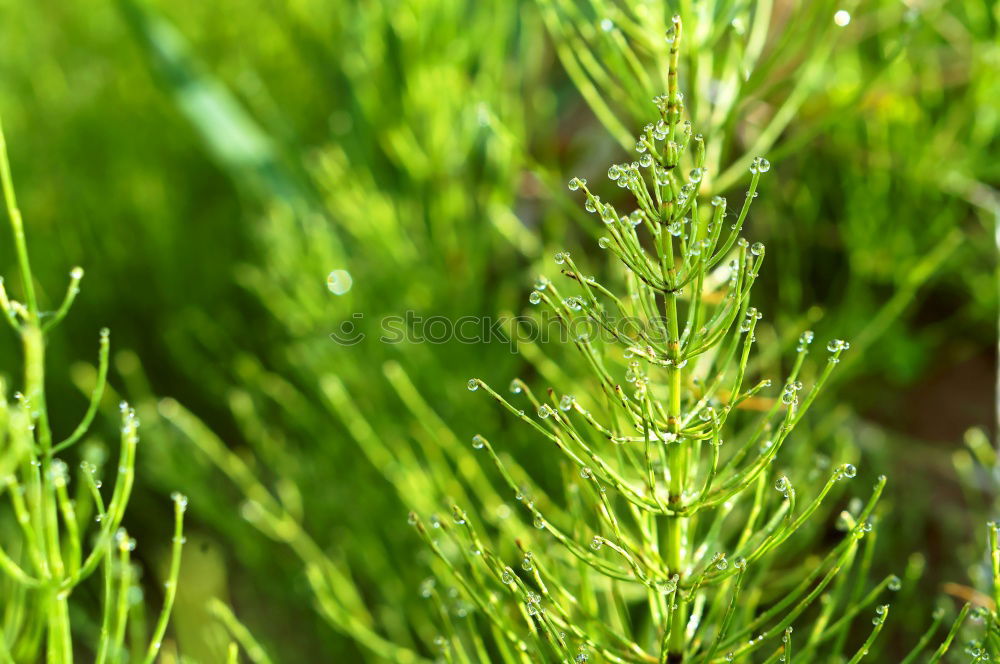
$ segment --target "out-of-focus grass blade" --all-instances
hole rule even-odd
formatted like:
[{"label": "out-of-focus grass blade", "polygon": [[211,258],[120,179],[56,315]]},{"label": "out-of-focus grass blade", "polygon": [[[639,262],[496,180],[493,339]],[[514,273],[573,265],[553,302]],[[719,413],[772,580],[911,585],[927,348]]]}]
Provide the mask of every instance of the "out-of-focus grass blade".
[{"label": "out-of-focus grass blade", "polygon": [[249,184],[265,196],[284,203],[297,212],[310,211],[309,191],[281,161],[279,153],[273,141],[242,106],[232,93],[217,79],[210,75],[192,53],[184,36],[149,4],[140,0],[121,0],[119,6],[152,68],[171,94],[177,106],[201,137],[212,156],[241,185]]}]

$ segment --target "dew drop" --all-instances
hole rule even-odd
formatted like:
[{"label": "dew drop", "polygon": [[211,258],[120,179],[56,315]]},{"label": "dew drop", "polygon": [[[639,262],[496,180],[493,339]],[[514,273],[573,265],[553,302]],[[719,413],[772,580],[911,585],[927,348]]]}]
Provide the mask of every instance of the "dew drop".
[{"label": "dew drop", "polygon": [[335,295],[344,295],[351,289],[353,282],[351,275],[345,270],[340,269],[329,272],[327,279],[327,286],[329,291]]},{"label": "dew drop", "polygon": [[525,552],[521,565],[522,569],[526,571],[531,571],[534,569],[533,564],[533,554],[530,552]]},{"label": "dew drop", "polygon": [[832,339],[827,345],[827,349],[830,353],[848,349],[850,344],[840,339]]}]

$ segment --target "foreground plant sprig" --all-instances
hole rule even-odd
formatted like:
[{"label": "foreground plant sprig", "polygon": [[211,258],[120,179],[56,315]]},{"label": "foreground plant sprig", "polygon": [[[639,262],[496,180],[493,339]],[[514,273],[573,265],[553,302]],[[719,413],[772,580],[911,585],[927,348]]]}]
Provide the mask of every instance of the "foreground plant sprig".
[{"label": "foreground plant sprig", "polygon": [[[749,187],[736,215],[727,215],[728,200],[716,195],[705,205],[697,193],[705,172],[705,141],[686,120],[676,77],[682,24],[674,17],[667,93],[654,99],[660,117],[636,138],[637,160],[609,167],[608,178],[631,194],[636,209],[626,212],[601,198],[585,179],[573,178],[568,187],[585,195],[585,210],[598,216],[608,233],[598,243],[625,266],[626,293],[623,298],[584,273],[567,251],[555,256],[575,292],[564,293],[542,277],[528,300],[547,308],[572,331],[585,319],[595,333],[578,334],[573,341],[591,378],[575,393],[536,395],[524,381],[513,381],[510,400],[476,377],[468,381],[470,391],[483,390],[555,448],[564,479],[558,492],[544,492],[514,460],[479,433],[472,446],[484,451],[534,527],[534,533],[484,517],[478,524],[464,505],[451,504],[452,519],[409,517],[438,560],[440,577],[455,585],[450,593],[475,607],[476,620],[454,621],[446,601],[433,592],[443,634],[436,640],[446,661],[596,661],[657,663],[755,661],[814,661],[820,656],[859,662],[868,655],[890,611],[882,596],[900,588],[900,579],[891,575],[862,595],[845,592],[847,578],[867,572],[867,555],[857,555],[877,523],[876,505],[887,480],[880,476],[867,503],[840,515],[841,539],[822,557],[796,558],[828,499],[857,469],[847,462],[818,475],[811,466],[775,476],[772,466],[850,345],[838,339],[828,342],[826,362],[805,388],[806,358],[815,335],[804,331],[780,395],[769,396],[770,379],[751,381],[756,365],[750,361],[761,313],[750,305],[750,294],[763,262],[765,247],[740,237],[762,175],[771,168],[764,157],[752,161]],[[842,653],[857,617],[872,612],[868,635]],[[625,332],[615,322],[625,319],[642,322]],[[513,534],[516,552],[505,542]]]},{"label": "foreground plant sprig", "polygon": [[110,499],[105,501],[97,465],[86,459],[79,465],[75,495],[70,494],[71,467],[58,455],[75,445],[88,431],[104,393],[107,376],[110,341],[107,328],[100,332],[98,380],[80,424],[64,439],[58,440],[51,429],[45,386],[45,350],[49,333],[66,316],[78,292],[84,270],[74,267],[63,303],[54,312],[41,311],[36,294],[22,219],[14,191],[4,136],[0,125],[0,184],[12,229],[24,303],[10,298],[0,278],[0,309],[5,320],[20,341],[23,354],[23,389],[8,399],[7,384],[0,379],[0,493],[7,493],[13,524],[0,510],[0,592],[5,608],[0,626],[0,662],[38,661],[42,655],[51,664],[71,663],[75,657],[69,603],[73,590],[100,568],[104,584],[98,640],[85,646],[95,652],[95,662],[141,661],[152,663],[157,656],[175,596],[183,538],[183,518],[187,500],[179,494],[174,495],[174,533],[170,569],[166,584],[164,605],[147,648],[129,657],[125,641],[135,580],[131,555],[136,543],[121,526],[135,477],[135,461],[139,423],[134,411],[122,401],[117,471]]}]

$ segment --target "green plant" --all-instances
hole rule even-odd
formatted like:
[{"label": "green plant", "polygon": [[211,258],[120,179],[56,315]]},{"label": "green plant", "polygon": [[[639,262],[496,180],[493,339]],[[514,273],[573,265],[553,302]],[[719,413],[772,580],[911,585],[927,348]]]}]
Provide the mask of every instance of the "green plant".
[{"label": "green plant", "polygon": [[[236,432],[202,424],[190,391],[162,402],[143,383],[137,363],[122,372],[150,436],[161,442],[146,460],[163,483],[185,482],[199,518],[225,538],[227,552],[261,581],[248,601],[268,606],[267,593],[293,610],[316,612],[333,630],[317,630],[331,651],[394,661],[417,657],[413,633],[426,631],[418,614],[399,609],[420,577],[404,563],[410,532],[370,528],[372,515],[431,508],[451,479],[452,468],[472,466],[471,452],[457,439],[445,450],[435,436],[417,433],[411,421],[430,417],[413,412],[447,390],[438,381],[453,364],[483,357],[483,346],[376,343],[378,317],[408,310],[454,316],[515,303],[520,284],[515,272],[472,298],[466,283],[482,283],[500,260],[520,261],[541,251],[539,240],[513,214],[520,184],[519,155],[527,143],[525,109],[510,100],[535,68],[531,49],[544,42],[539,26],[518,23],[519,7],[504,0],[471,4],[411,0],[395,3],[334,4],[325,8],[328,24],[296,5],[281,16],[296,35],[287,57],[315,68],[317,59],[338,72],[331,114],[355,128],[325,137],[295,170],[297,189],[316,196],[306,201],[283,198],[288,190],[265,178],[276,165],[209,144],[220,163],[264,202],[265,211],[250,224],[262,250],[234,268],[236,279],[261,309],[258,334],[234,338],[216,318],[194,311],[192,334],[200,343],[179,362],[211,369],[213,387],[236,424]],[[131,24],[178,103],[203,136],[241,134],[240,144],[256,144],[264,129],[250,118],[264,114],[239,101],[193,57],[176,31],[148,3],[124,3]],[[368,342],[348,347],[336,345],[327,335],[355,313],[364,314]],[[352,288],[335,296],[322,283],[332,269],[349,271]],[[490,359],[511,369],[520,359],[495,346]],[[285,657],[306,657],[308,640],[282,645]],[[286,579],[307,571],[301,594],[290,598]],[[403,409],[406,417],[379,417],[385,408]],[[232,481],[237,491],[220,490],[219,474]],[[329,646],[334,629],[349,635]],[[344,511],[349,502],[364,504],[366,510]],[[330,485],[346,466],[353,472]],[[191,97],[215,110],[206,114]],[[384,86],[401,92],[386,99]],[[279,342],[259,344],[266,335]],[[524,55],[512,47],[525,42]]]},{"label": "green plant", "polygon": [[[765,368],[751,359],[761,313],[750,305],[750,294],[764,259],[764,246],[739,236],[769,162],[760,156],[752,160],[750,184],[733,222],[727,218],[727,199],[714,195],[706,206],[697,191],[705,176],[706,143],[685,120],[676,78],[682,21],[674,17],[666,94],[655,98],[660,117],[637,138],[637,161],[610,166],[608,177],[632,195],[636,210],[624,215],[577,177],[568,186],[586,194],[586,209],[600,218],[607,233],[598,243],[624,264],[624,297],[585,274],[567,251],[555,257],[578,291],[567,297],[543,276],[529,298],[559,319],[590,372],[571,392],[536,395],[524,380],[510,384],[522,407],[475,377],[467,388],[485,391],[557,450],[554,462],[529,461],[550,471],[538,481],[502,447],[477,434],[471,443],[494,464],[504,490],[514,493],[530,526],[503,522],[455,500],[450,519],[409,517],[436,557],[435,571],[450,590],[440,593],[432,580],[422,591],[435,603],[441,634],[436,640],[445,661],[576,661],[642,662],[859,661],[869,655],[890,611],[882,596],[900,589],[902,580],[893,574],[869,585],[878,501],[887,480],[880,476],[869,499],[839,513],[842,536],[826,553],[815,552],[825,506],[857,472],[850,462],[822,470],[810,456],[786,454],[792,445],[815,451],[815,443],[792,436],[849,346],[836,338],[827,344],[828,360],[803,390],[812,332],[803,332],[779,397],[766,396],[771,380],[749,381]],[[858,617],[872,611],[867,634],[858,635]],[[783,459],[791,459],[786,473],[773,470]]]},{"label": "green plant", "polygon": [[[100,256],[110,275],[77,306],[63,339],[111,315],[118,342],[148,359],[148,383],[131,351],[111,359],[143,421],[145,490],[189,492],[204,540],[213,545],[230,576],[194,568],[189,547],[185,564],[197,587],[231,593],[241,618],[288,662],[318,650],[345,659],[394,659],[372,634],[419,652],[436,634],[412,589],[423,566],[411,564],[412,535],[403,528],[376,528],[407,508],[432,512],[447,494],[509,536],[519,536],[510,520],[499,519],[509,493],[473,464],[461,431],[502,430],[486,403],[461,403],[450,391],[472,362],[488,377],[533,374],[554,385],[585,384],[588,373],[557,349],[524,345],[517,359],[485,347],[333,348],[324,334],[356,310],[373,316],[413,306],[460,316],[511,307],[522,269],[554,241],[573,247],[560,172],[591,174],[612,142],[577,102],[590,93],[565,59],[565,77],[547,47],[608,66],[597,92],[627,128],[642,120],[657,86],[635,85],[617,31],[656,52],[642,63],[654,81],[668,68],[664,27],[675,7],[666,2],[300,2],[254,11],[237,2],[123,2],[127,24],[100,3],[78,3],[55,15],[34,3],[6,3],[2,13],[17,29],[2,43],[3,94],[23,127],[17,168],[48,266],[75,260],[74,252]],[[730,10],[749,11],[749,2],[674,3],[699,23],[680,59],[703,94],[714,78],[740,89],[727,106],[686,89],[693,121],[709,138],[703,187],[718,187],[712,154],[736,182],[756,153],[770,154],[783,186],[755,204],[755,235],[769,245],[769,266],[753,297],[776,315],[755,328],[763,348],[747,371],[776,376],[779,356],[807,324],[849,333],[854,347],[836,371],[838,407],[801,421],[781,460],[789,467],[893,450],[863,417],[844,417],[844,407],[877,390],[880,407],[902,392],[850,377],[849,362],[871,376],[893,356],[890,375],[925,381],[928,353],[912,349],[930,331],[954,344],[969,341],[966,327],[897,325],[877,352],[866,352],[861,329],[887,329],[873,313],[892,292],[889,314],[895,318],[968,227],[963,210],[937,191],[948,180],[980,194],[990,154],[990,32],[974,2],[923,3],[917,23],[900,22],[903,5],[856,5],[848,30],[833,25],[830,2],[780,4],[772,19],[762,1],[743,34],[729,28]],[[901,528],[879,535],[879,561],[897,563],[924,530]],[[942,273],[991,305],[995,289],[964,261]],[[803,529],[800,548],[781,551],[790,566],[833,520],[828,499]],[[128,25],[157,69],[179,114],[146,79],[128,37]],[[768,37],[749,81],[732,62],[765,27]],[[321,284],[330,269],[350,269],[354,289],[333,299]],[[555,465],[530,459],[532,477],[558,493]],[[616,16],[645,8],[661,13],[636,32]],[[201,596],[182,592],[175,612],[197,623]],[[524,459],[525,428],[503,432],[503,448]],[[890,642],[913,630],[899,597]],[[308,627],[313,600],[317,615],[348,636]],[[886,59],[911,32],[916,38],[883,76]],[[940,512],[908,505],[907,520],[928,522]],[[158,518],[128,524],[143,542]],[[88,394],[97,370],[72,372]],[[61,224],[57,211],[73,202],[74,224]],[[56,345],[48,356],[61,363],[73,355]],[[791,7],[795,28],[786,29],[778,12]],[[581,32],[586,42],[561,37],[564,27]],[[104,398],[104,410],[117,419],[116,398]],[[761,131],[779,139],[771,148],[757,142]],[[314,566],[307,582],[295,583],[308,563]],[[912,482],[899,482],[901,495],[913,496]],[[199,136],[217,168],[197,151]],[[194,269],[175,269],[181,252]],[[142,281],[144,288],[122,289],[124,280]],[[47,132],[27,131],[39,117]],[[985,71],[962,71],[971,59]],[[228,174],[242,198],[221,181]],[[62,170],[50,176],[54,152]],[[562,28],[545,12],[559,10]],[[159,11],[180,29],[165,28]],[[192,454],[189,436],[206,455]],[[140,492],[133,503],[155,504]],[[544,18],[552,43],[538,29]],[[113,198],[101,183],[116,182]],[[967,538],[959,527],[949,542]]]},{"label": "green plant", "polygon": [[[87,434],[103,397],[109,362],[109,331],[101,330],[98,379],[82,422],[60,441],[51,428],[45,381],[45,355],[49,334],[65,317],[78,293],[83,271],[79,267],[72,269],[66,295],[56,311],[41,310],[29,260],[22,217],[15,197],[3,130],[0,125],[0,182],[12,231],[24,302],[10,299],[0,279],[0,305],[4,319],[18,337],[23,353],[23,387],[9,402],[6,381],[0,381],[0,491],[9,497],[9,508],[0,511],[0,592],[3,602],[0,624],[0,661],[7,663],[38,661],[43,654],[49,664],[65,664],[73,661],[76,651],[92,651],[95,662],[154,661],[160,649],[175,596],[183,542],[183,518],[187,499],[174,493],[174,531],[169,572],[165,579],[162,610],[146,641],[143,637],[142,602],[135,602],[138,579],[131,556],[136,543],[121,526],[135,478],[135,463],[139,423],[134,410],[122,401],[119,456],[112,495],[105,500],[99,473],[105,457],[100,449],[93,446],[83,454],[72,495],[69,483],[72,474],[64,456]],[[71,597],[99,569],[103,584],[98,624],[71,619]],[[83,646],[74,646],[74,631],[84,632]],[[94,521],[97,529],[88,543]]]},{"label": "green plant", "polygon": [[[993,521],[987,524],[987,542],[986,555],[987,561],[982,575],[988,579],[988,583],[984,583],[984,593],[977,598],[977,605],[973,610],[971,602],[965,604],[962,611],[963,617],[970,612],[976,623],[982,623],[982,630],[968,643],[964,651],[972,657],[970,661],[974,664],[996,661],[1000,654],[1000,523]],[[955,627],[950,635],[950,640],[958,633]]]},{"label": "green plant", "polygon": [[[972,618],[966,626],[964,637],[968,638],[964,650],[973,663],[996,661],[1000,656],[1000,560],[1000,522],[994,519],[988,521],[984,538],[978,538],[964,544],[967,549],[959,553],[962,559],[970,562],[968,570],[970,585],[952,582],[947,585],[949,593],[966,601],[962,612]],[[963,508],[952,515],[962,528],[977,530],[980,524],[997,513],[1000,472],[997,449],[982,428],[974,428],[967,431],[964,438],[965,447],[955,451],[951,457],[965,498]],[[949,636],[956,639],[959,633],[957,625]]]},{"label": "green plant", "polygon": [[[568,0],[541,0],[537,1],[561,62],[595,115],[620,145],[630,150],[634,142],[627,128],[646,119],[648,100],[664,88],[673,39],[671,15],[675,11],[695,28],[685,37],[689,47],[680,56],[690,73],[691,87],[701,92],[687,99],[688,114],[705,134],[716,138],[706,148],[707,175],[703,186],[716,193],[734,186],[757,154],[771,152],[806,101],[822,87],[827,64],[851,16],[839,3],[828,0],[777,7],[772,0],[757,2],[721,0],[652,3],[593,0],[587,8]],[[741,121],[752,111],[757,115],[751,123]]]},{"label": "green plant", "polygon": [[[896,333],[921,289],[940,288],[946,279],[979,279],[987,270],[955,270],[948,262],[959,249],[976,260],[990,260],[976,250],[984,221],[998,206],[986,183],[995,169],[984,156],[992,153],[997,118],[990,112],[971,114],[982,98],[997,94],[995,81],[975,73],[997,56],[990,44],[997,25],[980,3],[951,1],[914,5],[818,1],[805,3],[722,1],[653,3],[594,0],[585,6],[566,0],[539,0],[540,10],[564,68],[592,112],[621,146],[631,148],[634,139],[625,128],[640,122],[667,69],[670,14],[676,11],[693,26],[679,61],[688,75],[689,114],[708,138],[704,191],[712,195],[729,192],[756,154],[767,153],[795,176],[757,210],[758,235],[782,256],[762,290],[766,299],[777,290],[780,317],[826,301],[829,310],[810,312],[855,338],[855,349],[838,374],[837,383],[857,372],[915,374],[928,362],[929,330]],[[807,167],[819,158],[839,164],[833,173]],[[993,288],[975,288],[968,304],[993,296]],[[932,127],[936,140],[924,140],[907,127]],[[814,286],[814,272],[822,269],[831,277]],[[907,221],[915,216],[926,220],[917,227]],[[837,396],[855,400],[848,389]]]}]

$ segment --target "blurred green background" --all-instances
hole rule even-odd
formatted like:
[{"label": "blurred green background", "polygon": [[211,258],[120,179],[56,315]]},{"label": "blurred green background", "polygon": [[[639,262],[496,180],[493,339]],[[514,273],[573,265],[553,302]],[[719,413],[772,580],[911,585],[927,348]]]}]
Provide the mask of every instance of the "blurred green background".
[{"label": "blurred green background", "polygon": [[[880,535],[877,569],[926,568],[918,587],[929,596],[974,586],[983,546],[978,525],[991,515],[994,478],[977,469],[965,443],[995,436],[999,93],[998,7],[973,0],[850,3],[447,0],[191,2],[0,0],[0,107],[43,298],[57,301],[71,265],[87,268],[82,294],[52,351],[50,387],[54,426],[68,429],[85,407],[99,327],[109,325],[116,354],[109,416],[121,397],[136,403],[143,421],[139,481],[127,520],[143,561],[155,570],[168,539],[170,490],[191,496],[191,528],[170,646],[202,661],[218,661],[218,622],[208,618],[206,598],[228,602],[277,661],[383,661],[391,656],[357,645],[375,633],[424,653],[433,634],[416,586],[428,574],[406,520],[407,509],[437,510],[469,475],[466,440],[477,430],[508,437],[512,449],[530,449],[534,442],[482,399],[470,399],[463,384],[473,374],[497,385],[546,371],[502,344],[378,344],[378,319],[407,311],[452,317],[524,311],[531,282],[566,247],[601,271],[593,221],[570,199],[564,182],[574,174],[596,182],[653,110],[649,97],[662,92],[662,23],[679,10],[690,28],[682,84],[693,120],[717,152],[706,190],[740,194],[748,158],[764,153],[774,165],[749,222],[749,238],[766,242],[769,256],[754,300],[772,326],[773,354],[787,354],[802,328],[852,340],[853,349],[813,429],[817,450],[836,440],[857,450],[863,475],[889,474],[892,527]],[[914,639],[926,621],[926,603],[887,628],[886,647]],[[365,342],[340,347],[327,336],[358,312]],[[325,278],[335,268],[349,271],[354,285],[345,295],[331,295]],[[3,337],[3,371],[12,372],[18,361],[12,338]],[[12,246],[1,243],[0,262],[10,274]],[[757,49],[752,71],[733,64]],[[367,626],[351,628],[339,605]],[[847,26],[833,21],[838,9],[851,12]]]}]

